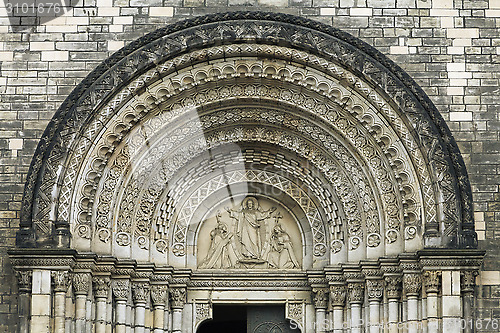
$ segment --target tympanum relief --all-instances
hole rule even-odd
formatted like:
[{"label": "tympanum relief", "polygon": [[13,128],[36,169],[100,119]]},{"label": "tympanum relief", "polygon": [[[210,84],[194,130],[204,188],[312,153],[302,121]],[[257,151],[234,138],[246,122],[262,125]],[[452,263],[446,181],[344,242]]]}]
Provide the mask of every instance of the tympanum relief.
[{"label": "tympanum relief", "polygon": [[293,216],[284,208],[268,199],[251,196],[247,196],[243,200],[231,203],[225,202],[217,206],[203,223],[198,234],[198,258],[199,268],[214,269],[241,268],[296,269],[301,268],[302,244],[299,229]]}]

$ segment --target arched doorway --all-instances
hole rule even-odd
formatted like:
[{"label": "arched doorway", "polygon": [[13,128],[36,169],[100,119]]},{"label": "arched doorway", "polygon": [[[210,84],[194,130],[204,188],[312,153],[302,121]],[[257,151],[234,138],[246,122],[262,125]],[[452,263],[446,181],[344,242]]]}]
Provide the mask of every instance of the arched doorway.
[{"label": "arched doorway", "polygon": [[71,323],[80,332],[91,326],[99,333],[114,327],[118,333],[131,327],[159,332],[195,332],[199,324],[213,317],[213,304],[246,304],[248,310],[260,304],[285,304],[285,318],[294,321],[304,330],[325,331],[323,323],[330,323],[333,330],[385,323],[392,329],[402,321],[413,330],[424,322],[436,331],[470,316],[470,285],[483,257],[476,249],[469,183],[462,158],[447,126],[422,90],[398,67],[374,49],[347,34],[327,26],[293,16],[265,13],[231,13],[201,17],[163,28],[124,48],[92,72],[61,106],[48,127],[33,159],[24,195],[17,250],[10,252],[13,265],[29,284],[41,286],[23,297],[25,309],[44,301],[44,310],[33,315],[29,326],[33,332],[46,325],[58,332]]}]

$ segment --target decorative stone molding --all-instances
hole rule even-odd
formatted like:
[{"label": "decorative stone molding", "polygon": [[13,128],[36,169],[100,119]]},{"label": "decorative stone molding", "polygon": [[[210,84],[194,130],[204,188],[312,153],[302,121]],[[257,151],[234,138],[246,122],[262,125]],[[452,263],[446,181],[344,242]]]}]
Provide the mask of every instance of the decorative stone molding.
[{"label": "decorative stone molding", "polygon": [[366,282],[368,296],[368,300],[372,300],[381,301],[382,297],[383,297],[384,287],[384,281],[382,280],[376,279],[367,279]]},{"label": "decorative stone molding", "polygon": [[113,279],[112,284],[112,288],[113,294],[117,300],[122,300],[126,301],[128,299],[130,291],[130,280],[126,279]]},{"label": "decorative stone molding", "polygon": [[150,296],[150,287],[149,282],[134,282],[136,281],[132,282],[132,290],[133,300],[134,304],[141,303],[146,303],[148,300]]},{"label": "decorative stone molding", "polygon": [[362,282],[348,282],[347,286],[348,290],[348,298],[350,303],[361,304],[364,302],[364,283]]},{"label": "decorative stone molding", "polygon": [[342,307],[345,305],[347,289],[345,285],[330,285],[330,297],[331,305],[334,306],[338,306]]},{"label": "decorative stone molding", "polygon": [[73,273],[72,278],[72,284],[74,291],[76,295],[83,295],[81,294],[87,295],[90,289],[91,285],[91,277],[90,273]]},{"label": "decorative stone molding", "polygon": [[169,290],[169,296],[171,308],[177,308],[179,309],[183,308],[186,301],[187,292],[185,287],[171,287]]},{"label": "decorative stone molding", "polygon": [[51,281],[56,292],[66,292],[68,288],[70,281],[70,276],[68,271],[51,271]]},{"label": "decorative stone molding", "polygon": [[285,317],[290,320],[291,320],[292,323],[296,323],[301,329],[304,327],[305,315],[305,308],[304,310],[305,305],[304,302],[287,301],[285,310]]},{"label": "decorative stone molding", "polygon": [[419,296],[420,294],[420,290],[422,286],[422,279],[420,274],[408,273],[410,274],[404,274],[403,277],[403,289],[407,297],[408,296]]},{"label": "decorative stone molding", "polygon": [[327,288],[313,288],[314,300],[313,298],[315,308],[320,309],[325,309],[328,307],[329,293]]},{"label": "decorative stone molding", "polygon": [[110,287],[110,281],[111,281],[109,276],[94,276],[93,279],[93,287],[94,293],[96,298],[107,298]]},{"label": "decorative stone molding", "polygon": [[195,303],[195,328],[196,328],[204,321],[212,318],[212,308],[210,303]]},{"label": "decorative stone molding", "polygon": [[426,293],[438,293],[440,289],[440,280],[441,272],[439,271],[425,271],[423,274],[423,284],[425,288]]},{"label": "decorative stone molding", "polygon": [[151,298],[154,306],[165,305],[168,299],[168,287],[165,285],[152,285],[151,288]]}]

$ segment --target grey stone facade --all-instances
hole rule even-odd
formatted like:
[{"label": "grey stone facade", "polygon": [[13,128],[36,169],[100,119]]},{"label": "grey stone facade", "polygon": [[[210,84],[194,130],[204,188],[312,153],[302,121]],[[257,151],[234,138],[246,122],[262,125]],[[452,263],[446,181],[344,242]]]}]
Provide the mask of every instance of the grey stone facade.
[{"label": "grey stone facade", "polygon": [[[405,70],[423,89],[432,100],[449,126],[459,146],[468,171],[473,193],[475,224],[480,249],[487,250],[483,269],[478,279],[478,311],[482,319],[500,319],[500,270],[498,246],[500,215],[500,96],[499,91],[500,61],[500,0],[483,1],[420,0],[414,1],[297,1],[293,0],[223,1],[121,1],[103,0],[75,4],[65,15],[46,22],[38,22],[39,18],[21,18],[20,25],[9,26],[10,22],[4,11],[0,9],[0,94],[0,140],[2,180],[0,187],[0,244],[1,248],[0,313],[0,331],[13,332],[18,324],[17,311],[17,285],[6,251],[15,246],[15,234],[19,227],[21,201],[29,165],[42,134],[53,114],[76,85],[100,63],[121,47],[167,24],[204,14],[240,10],[259,10],[287,13],[309,18],[334,26],[362,39],[386,55]],[[22,29],[33,22],[41,23]]]}]

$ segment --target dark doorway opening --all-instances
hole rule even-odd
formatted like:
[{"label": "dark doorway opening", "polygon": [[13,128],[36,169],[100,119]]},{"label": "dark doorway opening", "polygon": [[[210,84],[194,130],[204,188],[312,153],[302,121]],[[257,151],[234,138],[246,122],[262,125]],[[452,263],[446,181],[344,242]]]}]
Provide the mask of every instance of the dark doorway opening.
[{"label": "dark doorway opening", "polygon": [[299,333],[300,331],[296,324],[285,318],[285,305],[262,305],[258,306],[232,305],[213,305],[213,319],[202,323],[197,330],[197,333],[292,333]]}]

